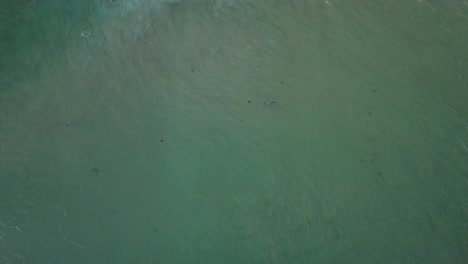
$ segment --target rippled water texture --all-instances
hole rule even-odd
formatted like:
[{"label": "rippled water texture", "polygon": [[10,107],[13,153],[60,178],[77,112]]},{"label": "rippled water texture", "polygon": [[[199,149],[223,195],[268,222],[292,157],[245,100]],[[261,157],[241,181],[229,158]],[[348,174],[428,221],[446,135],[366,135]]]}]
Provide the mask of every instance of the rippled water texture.
[{"label": "rippled water texture", "polygon": [[249,0],[173,1],[142,0],[62,1],[44,0],[0,0],[0,263],[397,263],[468,263],[468,244],[468,3],[464,0],[362,0],[356,1],[334,0]]}]

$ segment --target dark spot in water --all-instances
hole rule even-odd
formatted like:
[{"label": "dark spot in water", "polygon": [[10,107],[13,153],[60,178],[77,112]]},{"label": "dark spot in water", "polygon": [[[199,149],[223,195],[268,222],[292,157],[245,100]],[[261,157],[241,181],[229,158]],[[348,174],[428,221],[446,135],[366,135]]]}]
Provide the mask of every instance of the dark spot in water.
[{"label": "dark spot in water", "polygon": [[372,92],[376,92],[378,90],[374,89],[373,88]]},{"label": "dark spot in water", "polygon": [[360,162],[363,163],[364,161],[364,159],[360,159]]},{"label": "dark spot in water", "polygon": [[250,99],[248,102],[249,103],[251,103]]},{"label": "dark spot in water", "polygon": [[194,72],[194,69],[191,69],[191,72]]},{"label": "dark spot in water", "polygon": [[68,123],[66,123],[66,127],[69,127],[71,125]]},{"label": "dark spot in water", "polygon": [[158,229],[154,228],[156,229],[153,229],[153,234],[157,234],[158,233]]},{"label": "dark spot in water", "polygon": [[282,84],[285,82],[281,81],[279,82]]},{"label": "dark spot in water", "polygon": [[380,176],[383,174],[381,172],[377,172],[377,175]]},{"label": "dark spot in water", "polygon": [[160,139],[160,142],[163,143],[165,141],[162,139]]},{"label": "dark spot in water", "polygon": [[99,171],[99,169],[95,168],[92,169],[93,173],[98,173]]},{"label": "dark spot in water", "polygon": [[368,112],[368,115],[372,115],[372,112]]},{"label": "dark spot in water", "polygon": [[375,151],[373,154],[374,157],[377,157],[377,153]]},{"label": "dark spot in water", "polygon": [[376,174],[378,175],[379,175],[379,176],[374,178],[374,179],[376,183],[376,184],[380,186],[383,185],[384,181],[384,178],[380,176],[381,174]]},{"label": "dark spot in water", "polygon": [[373,158],[369,160],[372,162],[375,160]]}]

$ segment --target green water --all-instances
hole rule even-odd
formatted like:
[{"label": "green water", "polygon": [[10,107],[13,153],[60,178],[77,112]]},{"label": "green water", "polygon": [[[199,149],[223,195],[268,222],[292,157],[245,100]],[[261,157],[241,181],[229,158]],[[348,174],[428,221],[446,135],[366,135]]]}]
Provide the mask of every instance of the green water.
[{"label": "green water", "polygon": [[[364,0],[222,1],[90,0],[72,1],[0,0],[0,263],[362,263],[468,263],[468,3],[464,0]],[[263,104],[275,100],[277,105]]]}]

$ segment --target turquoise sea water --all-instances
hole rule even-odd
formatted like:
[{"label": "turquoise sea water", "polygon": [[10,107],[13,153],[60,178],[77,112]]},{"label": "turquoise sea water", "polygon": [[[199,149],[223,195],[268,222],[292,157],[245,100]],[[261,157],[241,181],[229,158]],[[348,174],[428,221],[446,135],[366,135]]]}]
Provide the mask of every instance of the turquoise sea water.
[{"label": "turquoise sea water", "polygon": [[[210,1],[104,0],[100,1],[0,0],[0,263],[456,263],[468,263],[468,2],[464,0],[374,0]],[[275,100],[276,105],[263,104]]]}]

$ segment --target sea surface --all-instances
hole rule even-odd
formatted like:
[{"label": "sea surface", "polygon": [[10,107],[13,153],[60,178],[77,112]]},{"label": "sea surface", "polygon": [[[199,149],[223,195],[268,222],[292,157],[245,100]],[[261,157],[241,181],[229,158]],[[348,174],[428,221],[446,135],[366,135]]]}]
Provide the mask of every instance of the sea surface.
[{"label": "sea surface", "polygon": [[189,0],[0,0],[0,263],[58,263],[151,263],[254,264],[348,263],[468,263],[468,0]]}]

